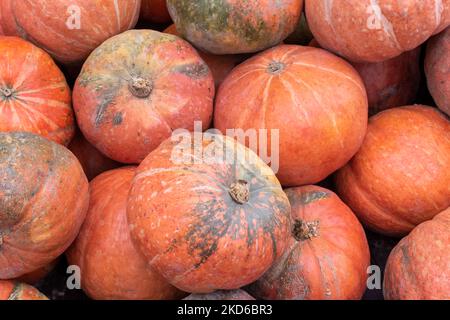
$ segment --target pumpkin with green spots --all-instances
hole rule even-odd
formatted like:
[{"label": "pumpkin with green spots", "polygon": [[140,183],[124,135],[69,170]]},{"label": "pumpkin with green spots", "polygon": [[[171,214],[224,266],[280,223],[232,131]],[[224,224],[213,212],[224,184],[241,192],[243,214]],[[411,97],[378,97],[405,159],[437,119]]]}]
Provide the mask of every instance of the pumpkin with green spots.
[{"label": "pumpkin with green spots", "polygon": [[168,0],[167,5],[173,20],[182,36],[192,42],[196,47],[214,54],[226,54],[249,53],[260,51],[276,45],[281,42],[293,32],[300,19],[304,0],[199,0],[195,1],[187,0]]},{"label": "pumpkin with green spots", "polygon": [[35,288],[29,285],[23,283],[12,281],[0,280],[0,300],[47,300],[49,299]]}]

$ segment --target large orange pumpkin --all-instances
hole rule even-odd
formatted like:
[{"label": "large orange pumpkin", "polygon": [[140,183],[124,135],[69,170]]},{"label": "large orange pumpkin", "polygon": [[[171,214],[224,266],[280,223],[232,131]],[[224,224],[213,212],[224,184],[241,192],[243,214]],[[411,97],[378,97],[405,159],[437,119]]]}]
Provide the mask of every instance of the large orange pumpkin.
[{"label": "large orange pumpkin", "polygon": [[[271,150],[270,145],[266,147],[273,159],[279,153],[279,169],[277,175],[284,186],[295,186],[319,182],[346,163],[358,150],[363,140],[366,131],[368,115],[368,106],[367,97],[363,82],[357,72],[347,62],[321,49],[289,45],[280,45],[251,58],[235,68],[220,87],[216,99],[214,126],[225,133],[227,129],[268,129],[268,142],[272,136],[279,129],[279,150]],[[267,146],[259,144],[260,149]]]},{"label": "large orange pumpkin", "polygon": [[117,161],[125,163],[139,163],[177,128],[195,129],[195,121],[202,122],[203,128],[208,129],[212,116],[214,92],[214,83],[210,70],[191,45],[175,36],[150,30],[131,30],[108,40],[95,50],[86,62],[76,82],[73,94],[74,106],[80,128],[87,140],[105,155]]},{"label": "large orange pumpkin", "polygon": [[356,62],[377,62],[387,60],[414,49],[423,43],[434,34],[450,24],[450,6],[447,1],[421,0],[398,1],[384,0],[375,1],[371,0],[353,0],[341,1],[319,0],[305,0],[305,8],[309,27],[321,46]]},{"label": "large orange pumpkin", "polygon": [[62,254],[75,238],[84,219],[88,204],[88,182],[81,166],[75,156],[64,147],[41,137],[28,133],[0,133],[0,179],[1,183],[0,196],[0,279],[12,279],[23,275],[45,266]]},{"label": "large orange pumpkin", "polygon": [[426,106],[408,106],[386,110],[371,118],[367,135],[361,149],[351,161],[337,173],[337,186],[339,195],[368,227],[385,235],[402,236],[408,233],[417,225],[432,218],[438,213],[450,206],[450,121],[441,113],[437,110]]},{"label": "large orange pumpkin", "polygon": [[271,169],[251,151],[230,138],[220,134],[178,134],[165,142],[142,162],[137,171],[129,196],[127,214],[133,239],[147,258],[149,264],[156,269],[172,284],[184,291],[196,293],[206,293],[221,289],[237,289],[258,279],[284,251],[290,228],[289,218],[290,208],[288,200]]},{"label": "large orange pumpkin", "polygon": [[108,38],[134,27],[138,19],[141,0],[104,0],[100,1],[84,0],[41,0],[37,2],[33,0],[2,0],[0,7],[0,23],[6,35],[17,35],[30,40],[38,46],[48,51],[55,59],[64,63],[77,63],[86,59],[90,52]]},{"label": "large orange pumpkin", "polygon": [[171,20],[171,18],[166,5],[166,0],[142,0],[140,15],[140,18],[146,21],[154,23],[169,23]]},{"label": "large orange pumpkin", "polygon": [[354,214],[332,191],[316,186],[306,186],[286,190],[292,209],[293,228],[288,248],[283,255],[264,276],[250,286],[249,290],[255,297],[264,299],[295,300],[361,299],[366,289],[367,269],[370,263],[370,257],[369,248],[363,228]]},{"label": "large orange pumpkin", "polygon": [[440,109],[450,116],[450,27],[445,30],[445,31],[431,39],[428,44],[427,53],[425,63],[425,68],[427,79],[429,89],[436,103]]},{"label": "large orange pumpkin", "polygon": [[0,131],[4,132],[15,131],[23,131],[35,133],[61,144],[67,145],[73,137],[75,121],[71,104],[71,93],[63,74],[47,53],[28,42],[16,37],[0,37]]},{"label": "large orange pumpkin", "polygon": [[187,39],[197,47],[208,52],[220,55],[226,54],[249,53],[260,51],[280,43],[293,32],[300,18],[303,6],[303,0],[286,0],[282,1],[264,0],[224,0],[220,1],[200,0],[196,1],[182,0],[167,0],[168,8],[173,20],[182,36]]},{"label": "large orange pumpkin", "polygon": [[90,184],[90,203],[86,219],[75,242],[68,251],[67,256],[70,264],[79,266],[82,274],[82,288],[89,296],[95,299],[173,299],[182,297],[182,293],[170,285],[157,273],[149,268],[144,258],[134,247],[129,232],[126,214],[126,207],[128,195],[136,169],[135,167],[126,167],[106,172],[95,178]]},{"label": "large orange pumpkin", "polygon": [[0,280],[0,300],[47,300],[49,299],[35,288],[29,285],[22,283],[14,281],[10,281]]},{"label": "large orange pumpkin", "polygon": [[383,289],[385,299],[392,300],[450,300],[450,208],[449,208],[436,216],[434,219],[423,223],[418,226],[395,247],[390,255],[386,266]]}]

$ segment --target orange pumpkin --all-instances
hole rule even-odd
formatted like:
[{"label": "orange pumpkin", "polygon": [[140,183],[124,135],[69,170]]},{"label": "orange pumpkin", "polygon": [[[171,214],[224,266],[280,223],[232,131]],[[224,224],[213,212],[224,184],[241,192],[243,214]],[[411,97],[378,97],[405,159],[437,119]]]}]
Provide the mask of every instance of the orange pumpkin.
[{"label": "orange pumpkin", "polygon": [[330,50],[355,62],[378,62],[390,59],[400,55],[404,52],[412,50],[419,46],[434,34],[450,24],[450,6],[447,1],[421,0],[398,1],[382,0],[377,1],[367,0],[332,1],[326,0],[305,0],[305,9],[309,26],[314,36],[323,48]]},{"label": "orange pumpkin", "polygon": [[61,144],[67,145],[73,137],[75,121],[71,104],[71,92],[62,73],[47,53],[28,42],[16,37],[0,37],[0,94],[0,131],[4,132],[17,131],[22,131],[35,133]]},{"label": "orange pumpkin", "polygon": [[81,62],[98,46],[104,41],[111,37],[134,27],[139,16],[141,0],[106,0],[102,1],[82,0],[41,0],[37,2],[33,0],[1,0],[0,9],[4,13],[0,15],[0,23],[6,35],[17,35],[29,40],[48,52],[57,60],[64,63],[76,63]]},{"label": "orange pumpkin", "polygon": [[166,5],[166,0],[142,0],[140,15],[140,17],[142,20],[154,23],[169,23],[171,20],[171,18]]},{"label": "orange pumpkin", "polygon": [[337,173],[337,187],[339,195],[353,210],[364,224],[374,231],[391,236],[403,236],[410,232],[414,227],[423,222],[431,219],[438,213],[450,206],[450,141],[450,121],[441,113],[437,110],[426,106],[407,106],[387,110],[371,118],[367,135],[361,148],[354,158],[343,168]]},{"label": "orange pumpkin", "polygon": [[220,300],[224,301],[229,300],[254,300],[256,299],[249,295],[246,291],[239,289],[235,290],[228,290],[230,291],[222,290],[217,291],[207,294],[192,294],[185,298],[184,300]]},{"label": "orange pumpkin", "polygon": [[67,253],[69,264],[79,266],[82,274],[82,288],[89,296],[95,299],[174,299],[182,297],[182,293],[170,285],[157,273],[148,267],[144,258],[134,247],[129,233],[126,212],[127,197],[136,169],[135,167],[126,167],[106,172],[95,178],[90,184],[90,203],[86,219],[76,240]]},{"label": "orange pumpkin", "polygon": [[80,128],[84,135],[97,149],[110,158],[123,163],[139,163],[177,128],[194,129],[194,121],[200,121],[206,130],[211,122],[213,107],[214,83],[210,70],[194,49],[185,41],[175,36],[150,30],[131,30],[108,40],[95,50],[86,62],[76,82],[73,94],[74,106]]},{"label": "orange pumpkin", "polygon": [[370,253],[364,230],[354,214],[332,191],[316,186],[305,186],[286,190],[292,209],[291,214],[293,221],[292,235],[287,249],[283,255],[264,276],[251,285],[248,291],[256,297],[264,299],[291,300],[324,300],[361,299],[366,289],[367,269],[370,263]]},{"label": "orange pumpkin", "polygon": [[395,247],[389,256],[385,271],[384,283],[383,286],[385,299],[390,300],[450,300],[450,208],[435,216],[434,219],[423,223],[418,226]]},{"label": "orange pumpkin", "polygon": [[445,30],[445,31],[431,39],[428,44],[425,65],[425,70],[429,89],[436,103],[441,110],[450,116],[450,39],[450,27]]},{"label": "orange pumpkin", "polygon": [[[219,89],[216,99],[214,124],[223,134],[229,129],[241,129],[245,131],[249,129],[268,129],[268,142],[276,130],[279,130],[279,139],[278,150],[271,150],[269,144],[267,154],[274,156],[279,155],[279,169],[277,175],[283,186],[295,186],[319,182],[350,160],[360,147],[366,132],[368,113],[367,95],[362,81],[357,72],[345,61],[321,49],[290,45],[280,45],[251,58],[234,69],[226,79]],[[258,147],[265,147],[259,139]],[[265,133],[259,130],[260,135]]]},{"label": "orange pumpkin", "polygon": [[48,300],[48,298],[37,290],[37,289],[29,285],[22,283],[11,281],[0,280],[0,300]]},{"label": "orange pumpkin", "polygon": [[50,263],[63,253],[75,238],[84,219],[87,209],[89,196],[87,179],[76,157],[64,147],[41,137],[28,133],[0,133],[0,180],[2,186],[0,190],[0,279],[12,279],[34,271]]},{"label": "orange pumpkin", "polygon": [[284,251],[290,228],[289,218],[290,208],[288,200],[271,169],[266,165],[251,151],[228,137],[209,133],[204,135],[197,134],[178,134],[165,142],[142,162],[138,169],[129,195],[127,213],[133,239],[147,259],[148,263],[157,270],[173,285],[186,292],[207,293],[222,289],[228,290],[237,289],[258,279]]}]

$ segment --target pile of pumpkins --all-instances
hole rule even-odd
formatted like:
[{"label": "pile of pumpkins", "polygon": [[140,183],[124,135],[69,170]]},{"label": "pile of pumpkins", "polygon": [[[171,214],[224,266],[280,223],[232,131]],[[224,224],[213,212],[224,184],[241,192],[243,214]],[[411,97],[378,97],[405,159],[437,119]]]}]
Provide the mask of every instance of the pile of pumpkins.
[{"label": "pile of pumpkins", "polygon": [[[370,255],[365,229],[401,240],[391,252],[384,273],[383,293],[386,299],[450,299],[450,1],[418,0],[403,1],[251,0],[107,0],[103,1],[77,0],[3,0],[0,7],[0,299],[46,299],[30,285],[48,273],[61,255],[81,270],[81,288],[92,299],[183,299],[235,299],[361,299],[366,290]],[[231,129],[258,130],[260,143],[276,131],[279,138],[265,149],[268,155],[280,157],[278,168],[258,156],[263,145],[242,144],[224,133]],[[418,92],[429,89],[436,106],[416,105]],[[172,158],[181,138],[190,140],[180,163]],[[219,161],[231,156],[232,162]],[[199,126],[206,132],[193,131]]]}]

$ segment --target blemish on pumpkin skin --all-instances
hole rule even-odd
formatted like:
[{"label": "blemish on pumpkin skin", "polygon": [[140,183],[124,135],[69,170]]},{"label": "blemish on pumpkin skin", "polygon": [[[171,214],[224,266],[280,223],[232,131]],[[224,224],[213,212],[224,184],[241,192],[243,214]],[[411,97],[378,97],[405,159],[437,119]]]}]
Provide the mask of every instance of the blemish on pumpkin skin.
[{"label": "blemish on pumpkin skin", "polygon": [[123,116],[122,112],[118,112],[114,115],[113,120],[113,125],[118,126],[116,125],[120,125],[123,121]]},{"label": "blemish on pumpkin skin", "polygon": [[188,64],[175,67],[175,71],[186,75],[191,78],[196,79],[200,79],[208,75],[209,74],[209,70],[208,66],[204,63],[196,63],[192,64]]}]

